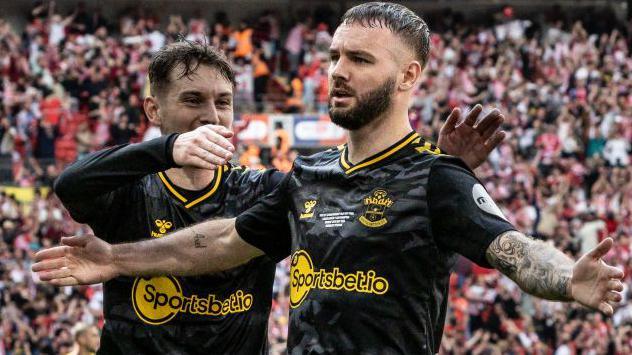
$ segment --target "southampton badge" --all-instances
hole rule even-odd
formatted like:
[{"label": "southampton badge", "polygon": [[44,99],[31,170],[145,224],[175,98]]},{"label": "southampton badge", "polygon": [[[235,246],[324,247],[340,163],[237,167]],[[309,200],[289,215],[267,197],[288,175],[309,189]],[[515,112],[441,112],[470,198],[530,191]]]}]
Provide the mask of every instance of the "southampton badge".
[{"label": "southampton badge", "polygon": [[392,206],[394,202],[387,196],[388,194],[385,190],[379,189],[373,192],[371,196],[364,198],[365,212],[359,219],[362,224],[368,227],[377,228],[385,225],[388,221],[385,216],[386,209]]}]

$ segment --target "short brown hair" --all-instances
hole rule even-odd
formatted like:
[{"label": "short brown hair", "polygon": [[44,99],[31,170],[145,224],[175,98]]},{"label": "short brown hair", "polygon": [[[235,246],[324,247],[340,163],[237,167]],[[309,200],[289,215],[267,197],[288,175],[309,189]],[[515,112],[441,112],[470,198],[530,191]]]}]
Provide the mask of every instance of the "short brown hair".
[{"label": "short brown hair", "polygon": [[369,2],[354,7],[348,10],[343,16],[341,22],[343,24],[351,24],[358,23],[363,26],[368,27],[386,27],[401,38],[414,52],[416,58],[421,61],[421,64],[424,68],[428,60],[430,47],[430,32],[428,27],[423,19],[405,6],[393,3],[377,2]]},{"label": "short brown hair", "polygon": [[170,83],[170,74],[178,65],[182,65],[182,69],[177,79],[190,75],[195,72],[200,65],[206,65],[215,69],[228,81],[235,87],[235,75],[231,65],[223,54],[213,47],[189,41],[179,41],[168,45],[160,49],[153,57],[149,67],[149,77],[151,94],[154,95],[164,91]]}]

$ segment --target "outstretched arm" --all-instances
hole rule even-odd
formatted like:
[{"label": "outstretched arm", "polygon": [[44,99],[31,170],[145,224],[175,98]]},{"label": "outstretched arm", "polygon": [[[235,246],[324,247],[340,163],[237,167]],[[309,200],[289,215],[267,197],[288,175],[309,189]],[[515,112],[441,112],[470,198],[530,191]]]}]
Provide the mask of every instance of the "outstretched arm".
[{"label": "outstretched arm", "polygon": [[201,275],[232,268],[264,254],[275,260],[280,260],[289,255],[291,244],[291,234],[288,219],[289,211],[287,185],[291,177],[290,172],[272,192],[236,218],[211,220],[169,234],[161,238],[132,243],[112,245],[94,236],[62,238],[63,245],[38,252],[35,257],[37,263],[32,266],[32,270],[39,273],[40,279],[58,286],[98,283],[106,281],[118,276],[149,276],[169,274],[179,276]]},{"label": "outstretched arm", "polygon": [[561,301],[575,301],[594,309],[598,309],[608,315],[614,314],[612,304],[619,302],[622,298],[618,292],[623,291],[623,286],[620,280],[623,276],[623,272],[619,269],[606,264],[601,259],[611,248],[613,241],[609,238],[603,241],[592,251],[575,262],[570,258],[557,249],[541,241],[536,240],[516,231],[508,231],[495,238],[488,248],[486,254],[487,261],[493,266],[518,284],[525,292],[545,299]]},{"label": "outstretched arm", "polygon": [[262,251],[242,240],[235,229],[235,218],[209,221],[180,230],[165,237],[138,242],[112,245],[94,236],[78,236],[62,239],[62,246],[56,247],[38,252],[35,257],[36,262],[31,269],[39,274],[40,279],[54,285],[61,286],[104,282],[118,276],[154,276],[167,274],[181,276],[207,274],[235,267],[263,254]]},{"label": "outstretched arm", "polygon": [[[105,211],[121,209],[116,203],[117,198],[111,195],[112,192],[147,175],[179,166],[187,166],[208,169],[213,169],[229,160],[232,155],[230,151],[234,149],[228,139],[233,135],[226,127],[211,125],[204,125],[192,131],[178,135],[163,136],[143,143],[121,145],[93,153],[69,166],[55,182],[54,190],[74,219],[82,223],[91,222],[92,219],[102,217]],[[128,200],[127,195],[122,200]]]},{"label": "outstretched arm", "polygon": [[512,279],[525,291],[536,296],[552,300],[567,301],[576,301],[591,308],[600,310],[610,316],[613,312],[612,304],[620,301],[621,296],[623,271],[610,266],[600,259],[609,251],[613,243],[612,239],[607,238],[592,251],[575,262],[553,247],[543,242],[532,239],[519,232],[506,218],[482,185],[464,165],[461,160],[447,156],[439,156],[433,164],[428,181],[428,205],[433,235],[438,247],[458,253],[485,267],[494,267]]}]

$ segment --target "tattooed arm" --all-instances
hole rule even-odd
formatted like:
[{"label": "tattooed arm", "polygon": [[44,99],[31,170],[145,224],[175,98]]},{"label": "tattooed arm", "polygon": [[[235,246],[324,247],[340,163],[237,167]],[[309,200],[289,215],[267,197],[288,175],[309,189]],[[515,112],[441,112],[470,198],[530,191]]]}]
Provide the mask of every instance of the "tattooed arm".
[{"label": "tattooed arm", "polygon": [[612,247],[613,242],[612,238],[607,238],[594,249],[575,262],[555,248],[541,241],[534,240],[519,232],[511,231],[502,234],[495,239],[487,249],[486,258],[490,264],[517,283],[525,292],[545,299],[561,301],[575,301],[588,307],[600,310],[608,315],[613,315],[613,306],[623,298],[619,292],[623,290],[623,285],[620,280],[624,277],[622,270],[608,265],[601,259]]},{"label": "tattooed arm", "polygon": [[574,261],[560,251],[541,241],[536,240],[516,231],[509,231],[502,234],[493,241],[487,250],[486,256],[489,263],[519,285],[523,291],[536,296],[550,300],[567,301],[573,301],[570,288]]}]

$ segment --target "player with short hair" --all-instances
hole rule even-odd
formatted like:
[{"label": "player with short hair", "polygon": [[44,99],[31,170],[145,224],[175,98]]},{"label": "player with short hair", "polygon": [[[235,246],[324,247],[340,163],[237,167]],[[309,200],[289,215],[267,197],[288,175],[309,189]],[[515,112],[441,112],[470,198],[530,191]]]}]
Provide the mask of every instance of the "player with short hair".
[{"label": "player with short hair", "polygon": [[[114,243],[162,238],[170,232],[211,218],[235,216],[249,207],[260,197],[271,191],[285,175],[275,170],[255,171],[228,164],[234,149],[228,138],[232,137],[234,74],[229,62],[217,51],[209,47],[189,42],[178,42],[166,46],[156,53],[149,67],[151,95],[144,100],[144,109],[150,122],[160,127],[162,136],[147,142],[118,146],[91,154],[68,167],[54,184],[55,192],[76,221],[88,224],[103,240]],[[104,284],[104,309],[105,321],[99,353],[267,353],[267,324],[271,303],[275,264],[269,257],[262,257],[226,271],[195,277],[178,277],[165,274],[150,278],[134,277],[118,277]],[[208,241],[199,237],[198,246],[204,246]]]},{"label": "player with short hair", "polygon": [[[137,240],[163,238],[173,231],[211,218],[236,216],[252,205],[259,198],[272,191],[284,175],[274,170],[263,172],[240,168],[227,163],[232,154],[232,146],[227,139],[232,136],[234,74],[227,60],[213,48],[192,43],[182,42],[168,45],[156,53],[149,67],[151,95],[145,99],[144,108],[150,121],[160,127],[163,136],[144,143],[119,146],[91,154],[66,169],[55,184],[55,191],[76,221],[89,224],[98,236],[109,243],[133,242]],[[275,267],[275,261],[262,255],[243,265],[209,275],[190,277],[169,276],[169,270],[154,277],[118,277],[105,283],[105,322],[100,353],[267,353],[267,328]],[[457,115],[453,115],[442,131],[441,141],[476,167],[499,141],[486,143],[485,127],[497,128],[503,120],[498,114],[486,115],[476,127],[472,127],[481,109],[476,109],[459,125],[455,125]],[[209,240],[200,233],[192,247],[205,251]],[[139,260],[151,256],[138,254]]]}]

